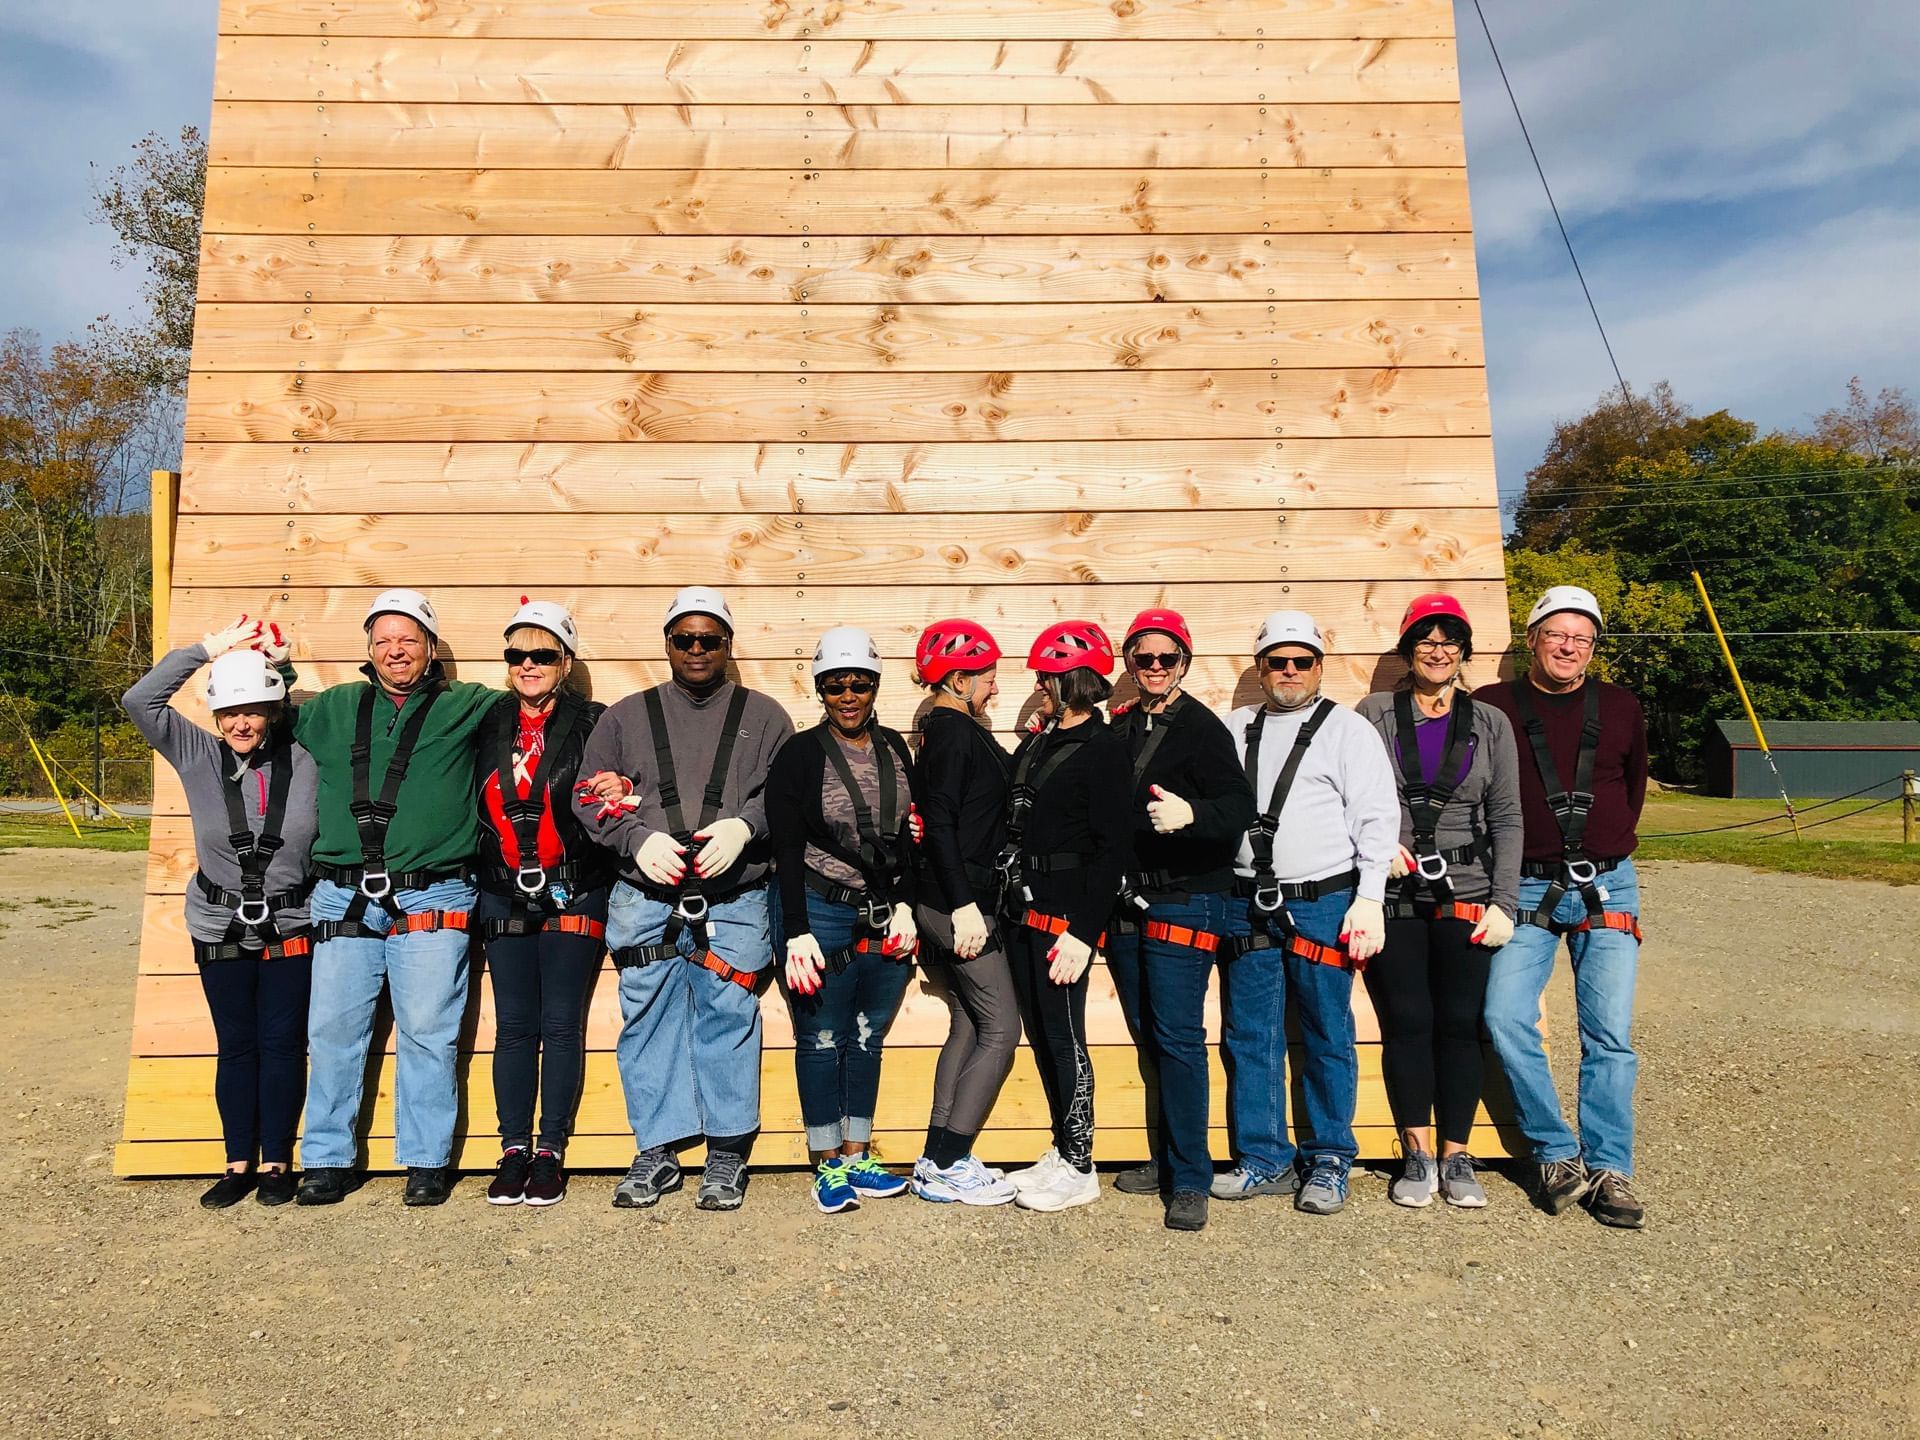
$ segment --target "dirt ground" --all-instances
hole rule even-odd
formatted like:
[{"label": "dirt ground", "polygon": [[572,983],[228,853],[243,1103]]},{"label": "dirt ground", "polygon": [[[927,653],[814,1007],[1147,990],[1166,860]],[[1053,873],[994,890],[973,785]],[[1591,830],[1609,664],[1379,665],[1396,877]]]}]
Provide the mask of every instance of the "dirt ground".
[{"label": "dirt ground", "polygon": [[[1064,1216],[933,1208],[906,1198],[832,1220],[813,1214],[797,1174],[760,1176],[738,1216],[699,1214],[684,1194],[639,1214],[609,1208],[610,1180],[587,1176],[557,1210],[491,1210],[469,1179],[442,1210],[406,1211],[386,1178],[331,1210],[197,1209],[200,1182],[115,1182],[109,1170],[120,1119],[139,915],[141,856],[44,851],[0,855],[0,1069],[12,1119],[0,1146],[0,1434],[28,1436],[660,1435],[874,1435],[1913,1436],[1920,1433],[1915,1204],[1920,1201],[1920,891],[1677,864],[1646,867],[1649,930],[1640,991],[1640,1182],[1653,1222],[1639,1235],[1530,1210],[1511,1178],[1488,1176],[1492,1207],[1481,1213],[1395,1210],[1382,1176],[1360,1176],[1345,1214],[1316,1220],[1273,1202],[1220,1205],[1202,1236],[1165,1232],[1155,1202],[1116,1195]],[[1550,993],[1550,1022],[1571,1033],[1565,972]]]}]

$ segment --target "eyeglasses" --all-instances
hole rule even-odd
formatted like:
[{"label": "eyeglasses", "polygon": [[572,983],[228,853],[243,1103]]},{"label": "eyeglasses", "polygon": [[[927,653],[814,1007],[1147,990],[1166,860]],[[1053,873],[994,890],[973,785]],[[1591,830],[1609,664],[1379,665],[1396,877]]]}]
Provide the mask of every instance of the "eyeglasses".
[{"label": "eyeglasses", "polygon": [[1425,639],[1416,641],[1414,646],[1416,650],[1446,655],[1459,655],[1464,648],[1460,642],[1448,640],[1430,640]]},{"label": "eyeglasses", "polygon": [[849,692],[857,696],[872,694],[876,687],[876,682],[869,678],[857,677],[857,678],[823,681],[819,687],[822,694],[829,697],[838,697]]},{"label": "eyeglasses", "polygon": [[703,653],[724,650],[729,645],[729,638],[724,635],[697,633],[673,633],[667,638],[674,648],[684,654],[698,652]]},{"label": "eyeglasses", "polygon": [[1306,656],[1285,656],[1274,655],[1262,657],[1261,664],[1268,673],[1279,673],[1285,671],[1309,672],[1320,663],[1320,657],[1310,655]]},{"label": "eyeglasses", "polygon": [[1592,650],[1595,642],[1593,636],[1556,630],[1539,631],[1539,638],[1551,646],[1568,646],[1577,651],[1584,652]]},{"label": "eyeglasses", "polygon": [[1130,658],[1137,668],[1144,670],[1162,669],[1172,671],[1182,663],[1184,657],[1182,652],[1154,652],[1136,651],[1131,654]]},{"label": "eyeglasses", "polygon": [[507,648],[504,652],[505,663],[510,667],[518,667],[529,662],[542,668],[557,666],[563,657],[563,651],[553,648],[544,648],[532,650],[524,650],[516,648]]}]

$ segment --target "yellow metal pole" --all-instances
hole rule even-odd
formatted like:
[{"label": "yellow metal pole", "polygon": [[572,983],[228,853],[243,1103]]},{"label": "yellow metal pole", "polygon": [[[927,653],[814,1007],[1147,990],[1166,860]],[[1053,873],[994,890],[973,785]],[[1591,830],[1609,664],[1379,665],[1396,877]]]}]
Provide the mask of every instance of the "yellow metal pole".
[{"label": "yellow metal pole", "polygon": [[1796,813],[1773,758],[1762,728],[1736,664],[1732,651],[1720,624],[1700,572],[1696,569],[1691,572],[1700,597],[1706,617],[1717,639],[1737,692],[1756,737],[1761,751],[1773,775],[1797,840],[1802,837]]},{"label": "yellow metal pole", "polygon": [[151,557],[152,591],[151,601],[152,655],[156,661],[166,653],[169,628],[173,554],[180,476],[178,472],[156,470],[151,472]]},{"label": "yellow metal pole", "polygon": [[54,796],[77,839],[84,839],[73,814],[60,790],[59,784],[45,756],[31,734],[30,730],[25,730],[29,745],[47,780]]}]

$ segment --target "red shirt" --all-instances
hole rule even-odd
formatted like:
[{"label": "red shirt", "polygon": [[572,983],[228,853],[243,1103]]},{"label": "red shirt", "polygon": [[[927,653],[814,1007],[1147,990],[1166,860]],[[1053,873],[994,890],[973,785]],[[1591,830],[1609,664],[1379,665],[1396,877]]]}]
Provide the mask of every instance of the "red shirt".
[{"label": "red shirt", "polygon": [[[1540,718],[1562,784],[1573,786],[1584,714],[1584,686],[1599,687],[1601,729],[1592,782],[1594,801],[1582,842],[1585,854],[1597,859],[1619,858],[1633,853],[1648,780],[1647,736],[1643,712],[1633,693],[1619,686],[1588,678],[1581,687],[1562,695],[1530,689],[1528,694]],[[1474,689],[1473,700],[1495,706],[1511,719],[1518,749],[1519,786],[1524,822],[1523,857],[1528,861],[1556,861],[1563,855],[1561,830],[1549,805],[1529,738],[1512,699],[1512,689],[1531,683],[1524,678]]]},{"label": "red shirt", "polygon": [[[544,752],[546,724],[551,710],[529,715],[523,709],[518,716],[518,729],[513,752],[513,780],[518,798],[530,798],[532,774]],[[505,865],[513,869],[527,863],[520,857],[518,840],[503,808],[500,774],[496,769],[487,776],[482,792],[482,807],[485,820],[498,837]],[[554,823],[552,794],[542,781],[542,811],[538,829],[538,866],[556,866],[565,860],[565,849]]]}]

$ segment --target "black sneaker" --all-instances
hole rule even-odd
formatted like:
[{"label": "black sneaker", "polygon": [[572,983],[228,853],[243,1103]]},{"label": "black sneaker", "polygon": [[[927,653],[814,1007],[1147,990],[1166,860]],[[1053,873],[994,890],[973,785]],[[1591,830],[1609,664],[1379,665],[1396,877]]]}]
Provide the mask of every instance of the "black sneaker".
[{"label": "black sneaker", "polygon": [[340,1167],[324,1167],[306,1170],[301,1178],[295,1202],[302,1206],[338,1204],[364,1182],[364,1175],[350,1168]]},{"label": "black sneaker", "polygon": [[567,1177],[560,1155],[543,1147],[534,1155],[525,1188],[525,1203],[530,1206],[543,1207],[556,1204],[566,1197]]},{"label": "black sneaker", "polygon": [[202,1194],[199,1202],[202,1208],[213,1210],[223,1210],[236,1204],[255,1188],[255,1176],[250,1172],[238,1172],[228,1171],[211,1187]]},{"label": "black sneaker", "polygon": [[276,1170],[259,1172],[257,1176],[256,1202],[264,1206],[275,1207],[287,1204],[296,1197],[296,1181],[291,1169]]},{"label": "black sneaker", "polygon": [[1540,1165],[1536,1193],[1537,1203],[1550,1214],[1559,1215],[1584,1197],[1593,1184],[1593,1176],[1589,1174],[1582,1158],[1578,1156]]},{"label": "black sneaker", "polygon": [[409,1167],[402,1205],[410,1207],[438,1206],[448,1199],[452,1186],[452,1173],[449,1167]]},{"label": "black sneaker", "polygon": [[495,1175],[486,1192],[487,1204],[499,1206],[518,1205],[527,1199],[528,1178],[532,1167],[532,1158],[527,1147],[515,1146],[504,1150]]},{"label": "black sneaker", "polygon": [[1166,1208],[1164,1222],[1166,1228],[1181,1231],[1199,1231],[1206,1227],[1208,1212],[1208,1195],[1199,1191],[1182,1189],[1174,1192]]},{"label": "black sneaker", "polygon": [[1583,1201],[1590,1214],[1601,1223],[1615,1228],[1642,1229],[1646,1223],[1645,1208],[1633,1191],[1630,1177],[1618,1171],[1599,1170],[1590,1172],[1592,1184]]},{"label": "black sneaker", "polygon": [[1114,1178],[1114,1188],[1117,1192],[1138,1195],[1156,1195],[1160,1193],[1160,1171],[1157,1162],[1149,1162],[1122,1170]]}]

